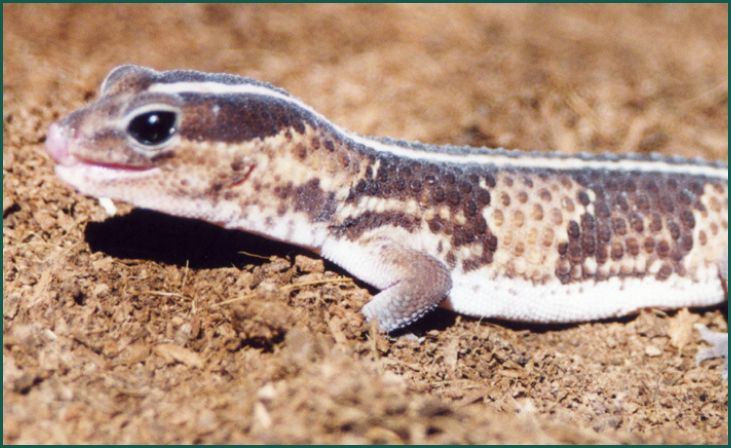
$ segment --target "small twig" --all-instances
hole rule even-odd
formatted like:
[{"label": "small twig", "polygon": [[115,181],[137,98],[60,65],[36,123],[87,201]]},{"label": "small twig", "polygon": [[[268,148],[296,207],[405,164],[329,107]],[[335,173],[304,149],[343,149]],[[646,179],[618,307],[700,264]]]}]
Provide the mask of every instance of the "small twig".
[{"label": "small twig", "polygon": [[181,289],[184,287],[187,280],[187,278],[189,270],[189,260],[186,259],[186,262],[184,270],[184,274],[181,282],[180,289]]},{"label": "small twig", "polygon": [[245,255],[249,257],[265,260],[270,260],[270,257],[267,257],[260,255],[244,251],[240,251],[236,253]]},{"label": "small twig", "polygon": [[214,306],[218,307],[246,300],[250,298],[254,297],[258,294],[254,291],[239,297],[214,304]]},{"label": "small twig", "polygon": [[146,291],[142,293],[145,294],[149,294],[161,296],[166,297],[176,297],[186,299],[190,299],[189,297],[179,293],[170,292],[162,291]]}]

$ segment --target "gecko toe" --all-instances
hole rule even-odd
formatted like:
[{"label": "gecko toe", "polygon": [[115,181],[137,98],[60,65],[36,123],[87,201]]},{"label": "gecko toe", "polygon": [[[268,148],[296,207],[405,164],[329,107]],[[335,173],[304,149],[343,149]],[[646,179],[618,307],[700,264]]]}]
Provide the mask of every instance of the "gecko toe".
[{"label": "gecko toe", "polygon": [[700,324],[696,324],[695,327],[699,332],[703,340],[711,345],[711,347],[703,348],[699,349],[696,355],[696,365],[708,359],[723,357],[725,362],[722,375],[726,380],[728,376],[728,333],[716,332],[709,329],[704,325]]}]

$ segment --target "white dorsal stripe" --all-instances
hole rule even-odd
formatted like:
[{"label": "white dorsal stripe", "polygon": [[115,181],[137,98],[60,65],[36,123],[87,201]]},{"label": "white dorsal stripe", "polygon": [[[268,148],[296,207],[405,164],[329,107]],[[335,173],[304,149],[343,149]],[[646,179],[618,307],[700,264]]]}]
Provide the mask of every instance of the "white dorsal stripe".
[{"label": "white dorsal stripe", "polygon": [[193,93],[221,95],[225,94],[258,95],[270,97],[290,103],[309,112],[321,120],[328,123],[345,138],[359,144],[365,145],[377,151],[389,153],[399,157],[437,162],[460,164],[489,164],[499,168],[548,169],[566,171],[585,169],[597,169],[667,173],[673,173],[704,176],[728,180],[728,168],[689,163],[671,163],[660,161],[623,159],[617,160],[594,160],[568,156],[559,158],[547,153],[545,157],[538,153],[531,153],[525,157],[517,157],[500,154],[455,154],[430,151],[381,142],[373,139],[361,136],[343,129],[333,124],[318,112],[296,98],[263,86],[252,84],[225,84],[209,81],[197,82],[157,83],[151,85],[147,91],[172,94]]}]

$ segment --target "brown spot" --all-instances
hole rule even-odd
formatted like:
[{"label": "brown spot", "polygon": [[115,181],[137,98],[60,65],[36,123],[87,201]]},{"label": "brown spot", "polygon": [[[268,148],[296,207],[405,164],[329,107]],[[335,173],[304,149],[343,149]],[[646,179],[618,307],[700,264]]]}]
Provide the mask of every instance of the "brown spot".
[{"label": "brown spot", "polygon": [[524,215],[520,210],[516,210],[513,215],[513,224],[517,227],[522,227],[524,223]]},{"label": "brown spot", "polygon": [[689,229],[690,229],[694,228],[695,224],[695,219],[693,214],[690,210],[686,209],[684,209],[680,214],[680,220],[683,225],[684,226]]},{"label": "brown spot", "polygon": [[494,225],[497,227],[503,226],[502,225],[504,221],[504,217],[503,214],[501,210],[494,210],[492,214],[493,218]]},{"label": "brown spot", "polygon": [[534,204],[533,206],[532,215],[532,219],[539,221],[543,219],[544,215],[543,209],[540,204]]},{"label": "brown spot", "polygon": [[606,243],[610,241],[611,237],[611,230],[609,226],[606,222],[599,222],[597,226],[597,237],[600,243]]},{"label": "brown spot", "polygon": [[502,194],[501,192],[501,202],[504,207],[508,207],[510,204],[510,198],[508,194],[503,192]]},{"label": "brown spot", "polygon": [[707,236],[705,232],[706,231],[701,230],[698,235],[699,243],[703,246],[705,246],[707,242]]},{"label": "brown spot", "polygon": [[710,230],[712,235],[715,236],[718,234],[719,228],[717,223],[715,222],[711,222],[710,225]]},{"label": "brown spot", "polygon": [[668,218],[667,223],[667,227],[670,233],[671,237],[675,240],[679,239],[680,237],[680,228],[678,224],[673,220]]},{"label": "brown spot", "polygon": [[596,246],[596,242],[593,234],[587,233],[582,235],[582,247],[583,253],[589,256],[595,252]]},{"label": "brown spot", "polygon": [[664,258],[668,256],[670,252],[670,246],[667,241],[663,240],[662,240],[657,243],[656,248],[656,253],[662,258]]},{"label": "brown spot", "polygon": [[524,191],[520,191],[517,196],[519,202],[522,203],[526,203],[528,199],[528,194]]},{"label": "brown spot", "polygon": [[544,201],[546,202],[550,202],[552,198],[552,196],[549,190],[545,188],[541,188],[539,191],[539,198]]},{"label": "brown spot", "polygon": [[606,245],[601,245],[596,249],[595,256],[598,265],[600,265],[604,263],[608,260],[609,256],[608,250]]},{"label": "brown spot", "polygon": [[645,194],[638,194],[636,201],[638,209],[644,212],[649,211],[650,209],[650,202],[648,196]]},{"label": "brown spot", "polygon": [[464,211],[466,216],[471,217],[475,216],[476,215],[477,207],[474,201],[470,200],[467,200],[464,205]]},{"label": "brown spot", "polygon": [[671,259],[675,261],[675,262],[679,262],[683,258],[683,254],[681,250],[677,247],[675,249],[671,251]]},{"label": "brown spot", "polygon": [[519,241],[515,244],[513,248],[513,252],[514,256],[519,257],[523,255],[525,248],[524,243]]},{"label": "brown spot", "polygon": [[694,195],[689,191],[686,189],[684,189],[679,191],[677,195],[678,197],[678,202],[681,204],[686,206],[689,205],[693,202]]},{"label": "brown spot", "polygon": [[557,248],[559,255],[563,257],[567,254],[568,248],[568,243],[564,242],[560,242]]},{"label": "brown spot", "polygon": [[675,209],[675,204],[673,204],[673,200],[668,195],[664,194],[665,195],[660,196],[660,202],[659,200],[661,210],[666,213],[672,213]]},{"label": "brown spot", "polygon": [[575,208],[574,203],[571,199],[565,196],[564,196],[562,200],[562,207],[568,211],[573,212]]},{"label": "brown spot", "polygon": [[630,237],[625,240],[625,244],[626,246],[627,252],[633,256],[637,256],[638,255],[640,250],[639,243],[636,238],[634,238]]},{"label": "brown spot", "polygon": [[660,232],[662,229],[662,219],[660,215],[656,213],[653,213],[651,217],[651,221],[650,222],[649,227],[652,232]]},{"label": "brown spot", "polygon": [[577,197],[578,200],[581,205],[586,206],[590,204],[590,200],[589,196],[587,192],[583,190],[582,190],[578,192]]},{"label": "brown spot", "polygon": [[716,196],[712,196],[710,199],[709,203],[711,210],[715,212],[719,212],[721,208],[720,202],[719,201]]},{"label": "brown spot", "polygon": [[571,278],[570,276],[571,272],[571,267],[570,263],[566,262],[562,262],[557,265],[555,272],[556,277],[564,284],[570,282]]},{"label": "brown spot", "polygon": [[440,187],[435,187],[431,192],[431,199],[433,203],[438,203],[443,202],[446,196],[444,190]]},{"label": "brown spot", "polygon": [[244,169],[245,165],[242,159],[235,159],[231,162],[230,166],[232,170],[236,171],[240,171]]},{"label": "brown spot", "polygon": [[581,217],[581,231],[584,233],[593,233],[595,226],[595,219],[591,214],[585,213]]},{"label": "brown spot", "polygon": [[580,264],[584,258],[581,245],[576,241],[570,241],[568,248],[568,254],[570,261],[574,264]]},{"label": "brown spot", "polygon": [[549,247],[553,244],[553,242],[555,235],[553,229],[549,228],[545,228],[543,233],[543,237],[542,242],[544,246]]},{"label": "brown spot", "polygon": [[621,243],[619,242],[613,242],[611,248],[611,258],[616,261],[620,260],[623,257],[624,253],[624,249]]},{"label": "brown spot", "polygon": [[307,157],[307,149],[304,144],[300,143],[295,146],[294,152],[295,154],[298,159],[303,160]]},{"label": "brown spot", "polygon": [[456,190],[449,190],[446,194],[446,196],[447,202],[451,205],[455,206],[459,204],[461,200],[461,196],[459,192]]},{"label": "brown spot", "polygon": [[562,224],[563,220],[562,211],[558,208],[552,208],[551,211],[551,220],[553,224],[557,226]]},{"label": "brown spot", "polygon": [[484,177],[486,185],[490,188],[494,188],[496,185],[496,181],[493,175],[488,173]]},{"label": "brown spot", "polygon": [[[442,221],[438,218],[436,218],[429,221],[428,220],[428,224],[430,229],[433,233],[438,233],[442,230],[443,226]],[[441,242],[440,240],[440,244],[441,246]]]},{"label": "brown spot", "polygon": [[626,222],[623,218],[619,217],[612,219],[612,228],[614,233],[621,236],[621,235],[625,235],[627,232],[627,227]]},{"label": "brown spot", "polygon": [[480,205],[489,205],[491,200],[491,197],[489,191],[482,189],[478,191],[477,196],[477,200]]},{"label": "brown spot", "polygon": [[632,213],[629,217],[630,225],[634,231],[638,233],[642,233],[644,229],[644,225],[642,216],[637,213]]},{"label": "brown spot", "polygon": [[606,201],[602,200],[597,200],[594,205],[595,213],[598,218],[606,218],[610,216],[611,212],[608,205],[607,205]]},{"label": "brown spot", "polygon": [[455,256],[453,252],[451,252],[447,254],[446,261],[448,265],[449,268],[454,268],[454,267],[456,264],[456,260]]},{"label": "brown spot", "polygon": [[664,263],[658,272],[656,276],[657,281],[658,280],[665,280],[671,276],[672,272],[672,268],[669,264],[665,263]]},{"label": "brown spot", "polygon": [[567,233],[570,239],[576,239],[578,238],[580,234],[580,230],[579,226],[577,222],[573,220],[572,220],[568,222]]}]

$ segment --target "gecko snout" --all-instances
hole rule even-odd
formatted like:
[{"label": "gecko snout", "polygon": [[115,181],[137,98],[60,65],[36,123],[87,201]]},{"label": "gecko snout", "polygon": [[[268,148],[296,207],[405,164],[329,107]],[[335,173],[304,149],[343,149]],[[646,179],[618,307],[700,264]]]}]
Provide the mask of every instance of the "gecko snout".
[{"label": "gecko snout", "polygon": [[68,165],[73,163],[73,159],[68,150],[68,137],[65,128],[56,123],[52,123],[48,130],[46,138],[46,151],[57,164],[64,165]]}]

